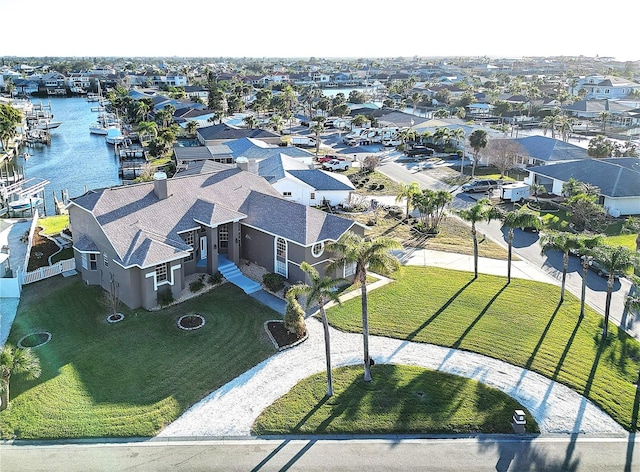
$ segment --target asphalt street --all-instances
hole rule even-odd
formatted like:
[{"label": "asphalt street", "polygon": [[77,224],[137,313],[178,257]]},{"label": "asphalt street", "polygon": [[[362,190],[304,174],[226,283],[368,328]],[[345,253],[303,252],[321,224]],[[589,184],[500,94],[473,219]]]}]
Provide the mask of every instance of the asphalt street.
[{"label": "asphalt street", "polygon": [[613,438],[593,438],[581,435],[556,437],[525,437],[478,435],[470,437],[436,437],[421,439],[406,437],[372,438],[368,439],[347,437],[337,438],[298,437],[265,439],[179,440],[171,441],[151,439],[138,441],[74,442],[28,444],[17,446],[0,445],[0,467],[3,472],[70,472],[135,470],[140,472],[153,471],[280,471],[292,470],[319,471],[468,471],[480,472],[487,471],[637,471],[640,458],[639,445],[635,437]]}]

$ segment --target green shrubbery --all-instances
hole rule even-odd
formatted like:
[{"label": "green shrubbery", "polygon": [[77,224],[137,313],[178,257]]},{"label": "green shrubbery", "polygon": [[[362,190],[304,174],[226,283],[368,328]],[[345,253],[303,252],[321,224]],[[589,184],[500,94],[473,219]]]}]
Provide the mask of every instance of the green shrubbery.
[{"label": "green shrubbery", "polygon": [[283,289],[284,287],[285,278],[279,274],[273,273],[263,274],[263,282],[267,289],[272,292],[277,292]]}]

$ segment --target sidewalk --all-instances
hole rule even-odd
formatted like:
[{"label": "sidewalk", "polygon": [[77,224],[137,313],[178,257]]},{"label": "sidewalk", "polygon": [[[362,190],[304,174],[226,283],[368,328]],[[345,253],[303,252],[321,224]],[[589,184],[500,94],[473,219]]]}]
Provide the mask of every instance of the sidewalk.
[{"label": "sidewalk", "polygon": [[[423,249],[413,249],[396,254],[403,265],[432,266],[455,270],[468,271],[473,272],[474,268],[474,259],[472,255],[468,255]],[[523,260],[512,261],[511,274],[512,278],[521,278],[559,285],[560,282],[556,279],[532,264]],[[508,264],[506,260],[502,260],[478,257],[478,272],[485,274],[496,275],[506,277],[507,275]]]}]

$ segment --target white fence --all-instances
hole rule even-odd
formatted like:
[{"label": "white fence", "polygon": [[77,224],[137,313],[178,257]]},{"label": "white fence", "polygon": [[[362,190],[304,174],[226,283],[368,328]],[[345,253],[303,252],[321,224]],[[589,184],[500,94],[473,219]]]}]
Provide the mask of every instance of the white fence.
[{"label": "white fence", "polygon": [[60,261],[54,265],[43,267],[33,271],[25,273],[23,279],[22,283],[27,284],[48,278],[71,270],[75,270],[76,266],[75,259],[69,259]]}]

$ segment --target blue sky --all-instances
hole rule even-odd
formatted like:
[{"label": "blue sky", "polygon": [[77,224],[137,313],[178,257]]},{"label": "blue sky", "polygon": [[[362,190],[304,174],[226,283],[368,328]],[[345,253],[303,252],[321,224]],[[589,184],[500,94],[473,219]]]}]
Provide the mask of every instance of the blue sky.
[{"label": "blue sky", "polygon": [[538,0],[530,2],[499,0],[415,1],[402,0],[391,2],[341,0],[303,1],[296,0],[260,1],[192,0],[172,3],[146,0],[115,0],[99,3],[66,3],[59,8],[45,0],[0,0],[1,31],[0,56],[183,56],[198,57],[362,57],[433,56],[501,56],[511,57],[565,55],[612,56],[620,60],[640,60],[634,28],[627,25],[623,18],[640,10],[636,3],[626,0],[612,4],[610,16],[602,14],[602,3],[596,8],[587,2],[568,2],[564,0]]}]

